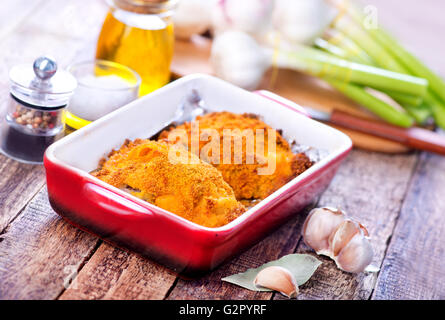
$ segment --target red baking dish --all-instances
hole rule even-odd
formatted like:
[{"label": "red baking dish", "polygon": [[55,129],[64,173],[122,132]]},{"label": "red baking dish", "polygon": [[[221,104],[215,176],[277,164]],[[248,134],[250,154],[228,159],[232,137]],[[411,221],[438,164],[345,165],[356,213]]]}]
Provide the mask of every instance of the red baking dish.
[{"label": "red baking dish", "polygon": [[[264,91],[254,93],[243,90],[219,79],[205,75],[191,75],[175,81],[168,85],[113,112],[51,145],[46,152],[44,161],[50,203],[57,213],[73,224],[119,246],[131,249],[166,265],[176,271],[191,275],[210,270],[254,244],[306,206],[327,187],[340,164],[352,147],[351,140],[343,133],[307,117],[303,109],[293,103],[275,95]],[[192,89],[197,89],[206,104],[212,111],[228,111],[236,113],[254,113],[262,116],[265,122],[277,129],[281,129],[285,138],[325,152],[325,156],[308,170],[288,183],[229,224],[216,228],[209,228],[198,225],[148,203],[105,183],[88,173],[97,168],[100,159],[114,149],[119,147],[126,139],[149,138],[170,122],[184,97]]]}]

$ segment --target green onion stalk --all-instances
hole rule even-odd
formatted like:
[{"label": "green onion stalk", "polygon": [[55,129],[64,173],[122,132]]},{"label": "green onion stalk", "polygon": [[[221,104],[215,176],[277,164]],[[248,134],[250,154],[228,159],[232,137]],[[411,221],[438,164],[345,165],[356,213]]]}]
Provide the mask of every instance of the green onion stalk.
[{"label": "green onion stalk", "polygon": [[338,81],[330,79],[325,79],[329,84],[342,93],[353,100],[364,106],[372,112],[388,122],[397,126],[403,127],[407,128],[413,126],[413,119],[407,114],[396,109],[392,106],[369,93],[361,87],[353,84]]},{"label": "green onion stalk", "polygon": [[[337,30],[333,29],[329,29],[324,35],[322,40],[319,38],[315,40],[315,46],[341,58],[360,63],[374,65],[373,60],[368,56],[366,52],[357,45],[353,41]],[[431,115],[431,111],[424,105],[420,108],[420,106],[424,100],[420,97],[388,90],[382,90],[382,91],[408,111],[416,120],[416,122],[422,124],[426,122]]]},{"label": "green onion stalk", "polygon": [[329,53],[342,59],[343,59],[359,63],[363,62],[358,60],[355,55],[351,55],[346,51],[344,49],[334,45],[330,43],[324,39],[320,38],[316,38],[314,42],[315,47]]},{"label": "green onion stalk", "polygon": [[330,78],[348,83],[371,87],[376,89],[387,90],[423,97],[426,93],[428,83],[425,79],[395,72],[371,66],[356,63],[338,58],[330,54],[317,49],[303,46],[297,46],[299,47],[290,51],[286,51],[281,49],[274,53],[274,64],[280,67],[302,71],[321,78]]},{"label": "green onion stalk", "polygon": [[384,93],[385,93],[399,103],[399,104],[406,105],[413,107],[417,107],[423,104],[423,98],[417,96],[405,94],[401,94],[401,93],[388,90],[384,91]]},{"label": "green onion stalk", "polygon": [[372,61],[365,59],[361,56],[355,51],[351,51],[346,48],[337,46],[333,44],[329,41],[322,38],[318,38],[314,40],[314,47],[320,49],[337,57],[342,59],[361,64],[368,65],[373,65]]},{"label": "green onion stalk", "polygon": [[383,50],[379,43],[378,43],[359,25],[352,19],[348,16],[345,15],[340,18],[334,21],[334,28],[338,30],[353,41],[363,49],[375,62],[378,66],[389,70],[402,73],[406,73],[405,69],[398,61],[394,59],[392,55],[385,50]]},{"label": "green onion stalk", "polygon": [[[355,62],[363,62],[363,58],[367,54],[357,45],[351,40],[337,30],[330,29],[332,31],[324,33],[326,38],[331,39],[329,36],[335,35],[335,40],[331,41],[323,39],[316,39],[315,46],[325,50],[325,51],[342,58]],[[421,97],[389,90],[380,90],[391,98],[402,107],[415,119],[418,124],[425,124],[432,114],[428,106],[424,104],[421,106],[423,100]],[[374,64],[370,57],[369,59],[363,63]],[[354,47],[353,51],[347,50]],[[335,43],[341,47],[338,47],[332,43]],[[355,54],[348,55],[347,52]],[[341,40],[345,39],[349,41]],[[344,47],[346,44],[347,48]]]},{"label": "green onion stalk", "polygon": [[[333,29],[329,29],[324,34],[323,39],[326,43],[325,47],[329,46],[332,50],[328,50],[319,45],[318,38],[315,43],[315,46],[319,47],[330,53],[342,58],[344,58],[354,62],[371,65],[378,67],[365,51],[353,41],[337,30]],[[419,106],[423,100],[421,97],[411,95],[403,94],[385,89],[385,93],[387,94],[396,101],[401,104],[406,104],[410,106]],[[343,54],[339,56],[338,52],[343,52]],[[335,42],[335,50],[333,48]]]},{"label": "green onion stalk", "polygon": [[414,118],[417,124],[423,125],[427,123],[429,119],[431,119],[432,115],[432,111],[430,105],[425,102],[419,105],[420,106],[415,106],[408,104],[402,104],[398,102],[407,112],[410,115]]},{"label": "green onion stalk", "polygon": [[[385,67],[393,71],[410,74],[427,79],[429,83],[429,89],[425,99],[426,104],[430,107],[436,122],[441,128],[445,129],[445,81],[409,52],[382,28],[367,28],[366,31],[362,27],[362,23],[365,19],[358,9],[349,3],[348,6],[341,7],[347,11],[349,19],[343,18],[337,20],[335,25],[346,32],[354,40],[375,60],[379,66]],[[363,38],[357,37],[358,34],[362,35],[365,34]],[[375,42],[372,45],[371,41]]]},{"label": "green onion stalk", "polygon": [[358,63],[370,65],[374,65],[374,62],[370,56],[360,47],[353,41],[344,34],[339,31],[335,29],[326,29],[322,36],[322,39],[326,40],[329,44],[337,47],[341,49],[345,52],[347,59]]},{"label": "green onion stalk", "polygon": [[445,107],[441,100],[433,93],[429,91],[425,97],[425,101],[431,109],[434,118],[437,125],[443,129],[445,129]]},{"label": "green onion stalk", "polygon": [[[385,50],[363,29],[352,19],[347,16],[344,16],[337,20],[336,19],[334,26],[348,37],[350,37],[352,41],[359,43],[363,49],[375,62],[377,66],[396,72],[407,74],[412,74],[389,53]],[[413,109],[413,104],[407,103],[403,97],[390,95],[393,99],[402,106],[415,118],[417,123],[422,124],[426,122],[429,116],[424,109],[420,110]]]},{"label": "green onion stalk", "polygon": [[[305,47],[298,47],[300,49],[285,53],[281,49],[275,56],[275,64],[280,67],[285,68],[296,69],[319,77],[325,80],[339,91],[388,122],[395,125],[403,127],[410,127],[413,123],[413,119],[406,113],[397,109],[367,92],[362,85],[384,86],[385,85],[394,87],[393,83],[400,80],[386,77],[388,71],[372,67],[356,64],[339,59],[319,50]],[[383,76],[379,71],[385,71]],[[372,70],[372,73],[363,71]],[[345,79],[346,74],[350,79]],[[349,69],[345,68],[349,65]]]}]

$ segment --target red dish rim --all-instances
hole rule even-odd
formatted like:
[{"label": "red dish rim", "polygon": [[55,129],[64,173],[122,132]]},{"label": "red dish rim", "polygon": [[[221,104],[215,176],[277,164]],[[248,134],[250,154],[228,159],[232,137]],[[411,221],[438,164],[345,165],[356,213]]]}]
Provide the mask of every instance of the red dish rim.
[{"label": "red dish rim", "polygon": [[[338,154],[318,168],[313,167],[293,179],[240,216],[224,226],[213,228],[202,226],[156,206],[112,186],[91,175],[87,172],[64,163],[58,159],[53,153],[53,148],[50,147],[45,154],[44,161],[46,168],[46,162],[63,168],[81,177],[88,182],[104,188],[117,196],[122,197],[131,202],[151,212],[162,213],[182,224],[188,228],[197,229],[211,234],[225,232],[231,232],[243,226],[260,209],[264,212],[295,192],[303,184],[319,175],[335,163],[342,160],[352,150],[352,143],[349,139],[349,144],[342,152]],[[254,93],[259,95],[291,110],[301,115],[308,116],[304,109],[296,104],[294,107],[279,100],[274,99],[275,94],[271,94],[266,91],[258,91]],[[286,190],[281,189],[286,188]]]}]

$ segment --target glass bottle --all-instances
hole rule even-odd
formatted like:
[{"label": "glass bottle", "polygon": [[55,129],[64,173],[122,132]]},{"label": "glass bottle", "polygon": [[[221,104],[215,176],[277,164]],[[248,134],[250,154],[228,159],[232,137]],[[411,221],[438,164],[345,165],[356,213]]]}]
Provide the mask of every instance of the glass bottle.
[{"label": "glass bottle", "polygon": [[43,162],[44,153],[47,147],[63,135],[64,123],[64,110],[77,85],[77,81],[68,71],[58,70],[56,62],[48,57],[40,57],[35,60],[33,66],[28,64],[15,66],[10,70],[10,94],[5,112],[1,120],[0,131],[0,152],[16,160],[27,163],[39,164]]},{"label": "glass bottle", "polygon": [[108,0],[110,8],[99,36],[97,45],[96,58],[120,63],[135,70],[142,78],[139,95],[144,95],[165,85],[170,80],[170,66],[173,54],[174,38],[172,16],[177,0]]}]

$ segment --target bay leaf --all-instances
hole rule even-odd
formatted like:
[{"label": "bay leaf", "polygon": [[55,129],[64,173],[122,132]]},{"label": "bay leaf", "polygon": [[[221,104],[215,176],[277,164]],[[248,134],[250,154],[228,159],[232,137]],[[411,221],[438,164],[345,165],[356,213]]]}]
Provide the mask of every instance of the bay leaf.
[{"label": "bay leaf", "polygon": [[257,288],[254,284],[254,280],[259,272],[264,269],[271,266],[279,266],[288,270],[293,276],[298,286],[302,285],[309,280],[321,263],[317,258],[307,254],[289,254],[279,259],[267,263],[257,268],[252,268],[242,273],[235,274],[221,279],[223,281],[228,282],[245,288],[254,291],[273,291],[266,288]]}]

